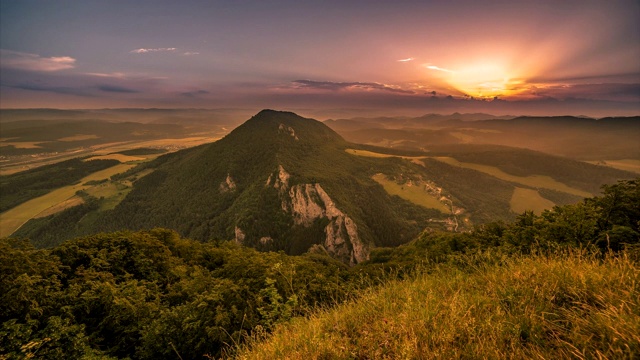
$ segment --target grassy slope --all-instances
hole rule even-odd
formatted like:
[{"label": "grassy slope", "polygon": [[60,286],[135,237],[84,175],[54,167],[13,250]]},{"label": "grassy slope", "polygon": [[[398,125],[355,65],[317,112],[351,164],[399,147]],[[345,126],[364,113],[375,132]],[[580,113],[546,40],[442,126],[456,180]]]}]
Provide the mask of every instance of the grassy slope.
[{"label": "grassy slope", "polygon": [[314,315],[307,319],[299,319],[278,328],[274,335],[262,342],[254,341],[236,356],[240,359],[354,359],[505,358],[637,358],[640,354],[640,267],[626,257],[598,260],[580,253],[548,257],[540,256],[494,259],[469,259],[464,267],[446,265],[407,281],[390,283],[366,294],[357,300]]},{"label": "grassy slope", "polygon": [[8,237],[30,219],[36,217],[42,212],[67,200],[75,196],[77,191],[84,190],[88,188],[84,183],[94,180],[100,180],[125,171],[133,167],[135,165],[125,164],[120,164],[95,172],[81,179],[79,183],[62,187],[51,191],[42,196],[32,199],[10,209],[0,214],[0,237]]}]

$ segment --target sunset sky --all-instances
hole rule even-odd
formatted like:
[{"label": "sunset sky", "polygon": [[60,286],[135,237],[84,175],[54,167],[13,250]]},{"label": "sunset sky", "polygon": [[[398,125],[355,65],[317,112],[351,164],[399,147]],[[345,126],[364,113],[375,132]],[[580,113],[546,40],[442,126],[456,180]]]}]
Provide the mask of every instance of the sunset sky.
[{"label": "sunset sky", "polygon": [[479,112],[502,114],[640,115],[640,1],[382,1],[370,0],[278,1],[250,0],[208,1],[53,1],[1,0],[0,5],[0,108],[104,108],[108,107],[324,109],[372,109],[380,113]]}]

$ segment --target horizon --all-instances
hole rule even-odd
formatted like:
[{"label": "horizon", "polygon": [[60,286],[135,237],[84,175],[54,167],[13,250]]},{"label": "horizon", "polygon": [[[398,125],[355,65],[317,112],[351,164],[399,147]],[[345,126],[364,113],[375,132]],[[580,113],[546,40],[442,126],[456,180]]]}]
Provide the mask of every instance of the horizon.
[{"label": "horizon", "polygon": [[376,116],[414,116],[421,113],[486,113],[496,115],[562,116],[614,117],[640,115],[640,32],[636,22],[640,14],[640,2],[627,0],[605,2],[585,1],[518,3],[497,1],[481,4],[467,0],[442,3],[438,1],[365,2],[309,4],[290,1],[261,2],[193,1],[178,4],[170,1],[125,1],[25,1],[0,3],[0,108],[100,109],[105,108],[164,108],[305,109],[314,114],[370,114]]}]

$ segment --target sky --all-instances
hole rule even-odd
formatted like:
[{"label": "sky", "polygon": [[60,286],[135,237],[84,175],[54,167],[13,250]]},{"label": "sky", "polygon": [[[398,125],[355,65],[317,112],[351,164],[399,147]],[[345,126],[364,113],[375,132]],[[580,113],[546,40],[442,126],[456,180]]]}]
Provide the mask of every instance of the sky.
[{"label": "sky", "polygon": [[640,0],[432,1],[323,0],[319,1],[210,0],[206,1],[104,1],[82,0],[64,1],[0,0],[0,108],[227,108],[325,111],[327,115],[354,110],[379,114],[410,114],[468,112],[521,115],[640,115]]}]

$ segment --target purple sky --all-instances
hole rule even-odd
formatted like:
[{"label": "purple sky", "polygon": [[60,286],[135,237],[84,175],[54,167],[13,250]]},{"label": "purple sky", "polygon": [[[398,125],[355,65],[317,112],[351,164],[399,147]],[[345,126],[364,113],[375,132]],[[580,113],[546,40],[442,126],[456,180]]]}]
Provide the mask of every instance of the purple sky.
[{"label": "purple sky", "polygon": [[377,114],[411,114],[483,111],[498,114],[640,115],[640,1],[620,1],[374,1],[240,1],[53,1],[4,0],[0,1],[0,108],[52,107],[57,108],[150,107],[179,108],[311,109],[329,114],[340,109],[364,109]]}]

